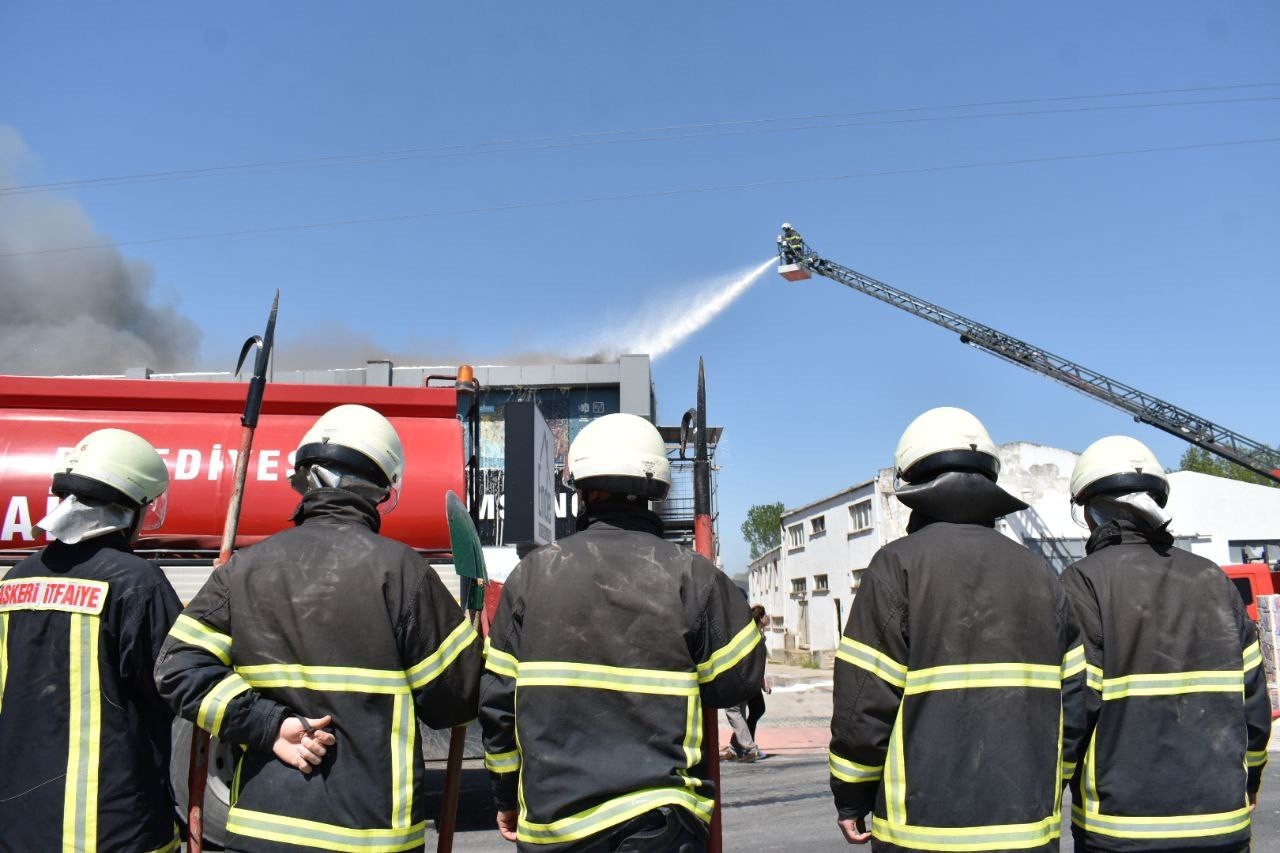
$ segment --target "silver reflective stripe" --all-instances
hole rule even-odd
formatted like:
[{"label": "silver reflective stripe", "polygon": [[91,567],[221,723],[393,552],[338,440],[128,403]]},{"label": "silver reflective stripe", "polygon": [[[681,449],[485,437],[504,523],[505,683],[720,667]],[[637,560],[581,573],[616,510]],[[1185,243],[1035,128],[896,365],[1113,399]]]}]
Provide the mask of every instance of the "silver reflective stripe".
[{"label": "silver reflective stripe", "polygon": [[712,800],[683,789],[658,788],[640,791],[624,795],[574,815],[548,823],[535,823],[521,819],[517,825],[518,840],[526,843],[545,844],[568,842],[589,836],[663,805],[683,806],[704,822],[710,822],[714,804]]},{"label": "silver reflective stripe", "polygon": [[3,699],[8,667],[7,662],[7,650],[8,640],[7,636],[8,620],[8,613],[0,613],[0,709],[3,709]]},{"label": "silver reflective stripe", "polygon": [[202,649],[213,655],[226,666],[231,666],[232,637],[223,634],[186,615],[179,615],[169,632],[169,636],[182,642]]},{"label": "silver reflective stripe", "polygon": [[470,623],[464,620],[441,643],[438,649],[406,672],[411,689],[417,690],[425,686],[445,671],[461,652],[478,639],[478,635]]},{"label": "silver reflective stripe", "polygon": [[1228,812],[1200,815],[1148,816],[1139,817],[1108,815],[1073,807],[1072,814],[1073,823],[1086,831],[1119,838],[1150,839],[1199,838],[1233,833],[1247,828],[1251,821],[1248,806]]},{"label": "silver reflective stripe", "polygon": [[396,695],[393,700],[391,736],[390,748],[392,761],[391,783],[392,797],[392,828],[401,828],[410,826],[414,787],[414,749],[417,729],[414,723],[413,704],[409,696]]},{"label": "silver reflective stripe", "polygon": [[63,849],[93,853],[97,850],[98,789],[101,719],[98,649],[99,616],[80,613],[70,613],[68,758],[64,786]]},{"label": "silver reflective stripe", "polygon": [[906,676],[904,694],[911,695],[940,690],[994,688],[1041,688],[1061,690],[1062,670],[1061,665],[1046,665],[1009,662],[1001,663],[947,665],[911,671]]},{"label": "silver reflective stripe", "polygon": [[515,772],[521,768],[521,758],[519,750],[512,750],[507,752],[494,754],[486,753],[484,757],[485,766],[489,771],[500,774]]},{"label": "silver reflective stripe", "polygon": [[1023,824],[964,827],[931,827],[875,821],[873,830],[878,840],[913,849],[945,851],[1005,850],[1038,847],[1049,843],[1060,835],[1060,815],[1055,814],[1040,821]]},{"label": "silver reflective stripe", "polygon": [[277,842],[347,853],[365,853],[369,851],[398,851],[421,847],[424,841],[425,821],[403,828],[355,829],[339,825],[241,809],[233,806],[228,813],[227,828],[231,833]]},{"label": "silver reflective stripe", "polygon": [[908,673],[908,668],[882,652],[860,642],[845,637],[841,639],[837,655],[838,659],[862,669],[899,688],[904,688]]},{"label": "silver reflective stripe", "polygon": [[829,770],[831,775],[846,782],[857,783],[880,780],[884,770],[883,766],[870,766],[857,763],[833,752],[829,753]]},{"label": "silver reflective stripe", "polygon": [[641,669],[567,662],[528,661],[520,663],[516,680],[518,688],[541,686],[592,688],[625,692],[689,696],[698,693],[698,676],[691,672]]},{"label": "silver reflective stripe", "polygon": [[405,672],[398,670],[381,670],[334,666],[316,666],[297,664],[267,664],[259,665],[236,666],[236,672],[255,688],[293,687],[302,689],[392,694],[410,692]]}]

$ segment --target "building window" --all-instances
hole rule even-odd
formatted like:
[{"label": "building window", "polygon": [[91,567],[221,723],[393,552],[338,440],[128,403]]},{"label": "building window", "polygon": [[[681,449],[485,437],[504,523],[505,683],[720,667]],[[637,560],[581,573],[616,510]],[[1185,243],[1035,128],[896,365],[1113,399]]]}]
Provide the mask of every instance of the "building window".
[{"label": "building window", "polygon": [[818,516],[811,519],[810,522],[811,527],[810,534],[812,536],[817,536],[825,533],[825,516]]},{"label": "building window", "polygon": [[796,578],[792,580],[792,595],[803,595],[806,593],[807,585],[807,580],[804,578]]},{"label": "building window", "polygon": [[815,586],[814,593],[824,593],[829,591],[828,579],[828,575],[824,574],[814,576]]},{"label": "building window", "polygon": [[861,585],[865,569],[856,569],[851,572],[850,590],[852,594],[856,594]]},{"label": "building window", "polygon": [[797,524],[788,528],[788,534],[789,548],[796,548],[803,547],[805,543],[805,536],[804,529],[802,524]]},{"label": "building window", "polygon": [[849,507],[850,521],[850,532],[855,533],[870,529],[872,525],[872,513],[871,500],[869,499],[854,504]]}]

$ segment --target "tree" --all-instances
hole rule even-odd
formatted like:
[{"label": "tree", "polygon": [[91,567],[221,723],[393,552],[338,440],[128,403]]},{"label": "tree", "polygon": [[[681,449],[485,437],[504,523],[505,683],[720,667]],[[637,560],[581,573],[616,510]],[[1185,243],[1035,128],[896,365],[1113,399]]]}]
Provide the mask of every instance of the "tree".
[{"label": "tree", "polygon": [[1266,477],[1220,457],[1199,447],[1191,446],[1184,453],[1179,462],[1180,470],[1191,471],[1263,485],[1275,487],[1280,484]]},{"label": "tree", "polygon": [[746,519],[741,526],[741,532],[750,549],[750,558],[754,560],[781,543],[781,517],[784,507],[783,503],[778,502],[769,504],[754,505],[748,509]]}]

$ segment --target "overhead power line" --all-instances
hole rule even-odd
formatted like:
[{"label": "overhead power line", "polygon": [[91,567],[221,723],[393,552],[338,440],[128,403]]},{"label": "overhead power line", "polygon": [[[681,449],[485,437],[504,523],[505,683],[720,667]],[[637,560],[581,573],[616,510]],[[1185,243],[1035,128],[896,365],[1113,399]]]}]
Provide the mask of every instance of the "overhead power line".
[{"label": "overhead power line", "polygon": [[0,259],[199,240],[409,221],[450,216],[460,216],[667,197],[870,178],[1108,158],[1277,143],[1280,137],[1250,139],[1057,155],[908,168],[865,171],[833,175],[786,178],[747,182],[540,201],[519,202],[481,207],[461,208],[413,213],[221,231],[2,253]]},{"label": "overhead power line", "polygon": [[[578,148],[816,130],[1049,115],[1276,101],[1280,95],[1056,108],[900,118],[829,123],[837,119],[855,119],[913,113],[1071,101],[1108,99],[1163,94],[1185,94],[1276,87],[1278,82],[1139,91],[891,108],[866,111],[733,120],[503,140],[243,163],[209,167],[139,173],[0,187],[0,196],[116,186],[332,166],[361,165],[408,160]],[[826,122],[819,124],[795,124],[795,122]]]}]

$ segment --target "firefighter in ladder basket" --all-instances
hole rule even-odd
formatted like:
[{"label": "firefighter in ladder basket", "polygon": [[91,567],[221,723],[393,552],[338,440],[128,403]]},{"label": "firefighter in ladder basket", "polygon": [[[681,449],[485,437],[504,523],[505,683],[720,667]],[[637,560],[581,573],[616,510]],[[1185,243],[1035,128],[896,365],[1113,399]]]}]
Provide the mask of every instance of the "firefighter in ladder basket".
[{"label": "firefighter in ladder basket", "polygon": [[245,851],[422,850],[426,820],[425,775],[417,722],[440,729],[474,720],[481,655],[480,639],[431,566],[409,547],[379,535],[379,508],[395,505],[405,458],[398,434],[384,417],[368,407],[344,404],[323,415],[300,441],[291,485],[303,496],[291,528],[240,552],[214,574],[176,622],[155,673],[162,694],[181,714],[212,734],[243,747],[226,824],[231,848]]},{"label": "firefighter in ladder basket", "polygon": [[789,222],[784,222],[781,227],[781,235],[776,239],[785,263],[792,264],[800,263],[803,255],[804,241],[801,235],[795,230]]},{"label": "firefighter in ladder basket", "polygon": [[175,807],[168,782],[172,713],[157,694],[151,673],[167,632],[182,609],[178,597],[158,567],[130,552],[141,529],[155,529],[163,522],[168,476],[165,464],[147,440],[121,429],[102,429],[83,438],[53,475],[51,492],[62,500],[36,526],[53,542],[15,566],[0,584],[0,851],[71,850],[176,851],[179,841]]},{"label": "firefighter in ladder basket", "polygon": [[643,851],[686,853],[705,850],[714,801],[705,756],[719,745],[702,741],[702,703],[721,708],[746,701],[761,683],[766,652],[746,600],[722,571],[691,550],[661,538],[662,522],[648,504],[667,495],[671,471],[660,432],[641,416],[614,413],[587,424],[571,444],[567,466],[585,511],[578,518],[578,533],[528,554],[509,576],[492,630],[480,695],[486,766],[491,773],[500,834],[523,851]]}]

